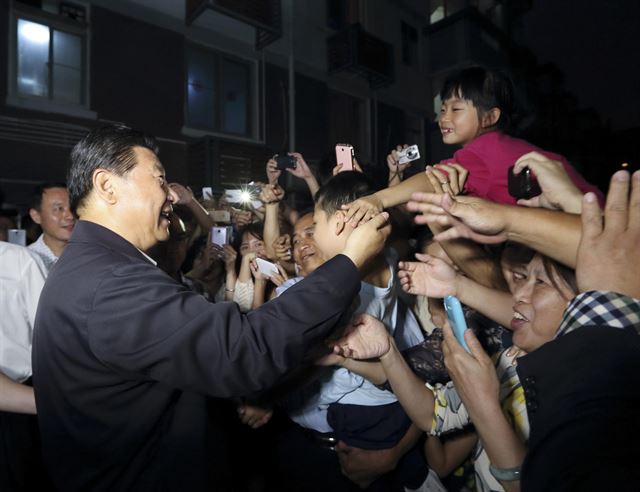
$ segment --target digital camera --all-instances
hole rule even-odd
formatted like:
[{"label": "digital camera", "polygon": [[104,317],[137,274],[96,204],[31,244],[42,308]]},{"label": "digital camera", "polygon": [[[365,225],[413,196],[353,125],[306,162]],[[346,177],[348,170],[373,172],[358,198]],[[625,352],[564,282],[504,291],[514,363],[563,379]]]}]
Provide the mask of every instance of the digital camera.
[{"label": "digital camera", "polygon": [[403,164],[419,159],[420,155],[419,150],[417,145],[413,145],[397,152],[397,155],[399,164]]}]

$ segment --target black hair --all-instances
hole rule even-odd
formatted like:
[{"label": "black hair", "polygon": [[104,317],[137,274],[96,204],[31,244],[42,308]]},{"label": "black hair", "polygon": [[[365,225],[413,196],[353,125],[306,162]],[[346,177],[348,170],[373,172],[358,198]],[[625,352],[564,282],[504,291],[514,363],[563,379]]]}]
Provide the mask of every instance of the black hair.
[{"label": "black hair", "polygon": [[342,205],[349,203],[361,197],[372,194],[375,190],[372,183],[365,174],[355,171],[343,171],[334,176],[319,189],[315,195],[314,200],[316,204],[330,216],[340,209]]},{"label": "black hair", "polygon": [[490,111],[493,107],[501,110],[500,117],[496,124],[497,128],[503,131],[508,131],[512,125],[515,111],[514,102],[514,88],[511,79],[503,72],[479,66],[475,66],[456,71],[447,77],[440,92],[440,97],[443,102],[452,97],[463,99],[471,101],[481,114]]},{"label": "black hair", "polygon": [[92,130],[75,145],[71,153],[71,164],[67,179],[70,198],[70,207],[74,213],[92,189],[93,172],[97,169],[107,169],[122,177],[136,165],[134,147],[141,147],[146,148],[158,155],[159,149],[158,144],[154,138],[122,124],[114,124]]},{"label": "black hair", "polygon": [[242,261],[241,248],[242,241],[245,234],[249,234],[257,238],[262,241],[264,241],[263,232],[264,228],[264,224],[261,222],[253,222],[239,228],[234,236],[234,239],[232,245],[237,253],[236,264],[236,271],[239,271],[240,266]]},{"label": "black hair", "polygon": [[42,202],[42,198],[45,191],[49,189],[56,188],[61,188],[66,189],[67,185],[63,182],[46,182],[42,183],[35,187],[32,193],[30,204],[30,208],[40,211]]}]

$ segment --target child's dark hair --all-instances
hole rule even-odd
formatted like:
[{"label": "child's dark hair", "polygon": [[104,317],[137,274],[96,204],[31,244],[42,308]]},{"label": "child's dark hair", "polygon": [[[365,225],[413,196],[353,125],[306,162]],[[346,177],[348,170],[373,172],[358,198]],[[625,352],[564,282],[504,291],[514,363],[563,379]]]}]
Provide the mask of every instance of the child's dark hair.
[{"label": "child's dark hair", "polygon": [[315,195],[314,200],[316,204],[330,216],[340,209],[342,205],[349,203],[363,196],[372,194],[375,190],[372,183],[367,176],[362,173],[355,171],[345,171],[339,173],[333,177],[320,188]]},{"label": "child's dark hair", "polygon": [[441,101],[454,97],[471,101],[481,114],[495,108],[500,109],[500,117],[496,125],[499,130],[506,131],[512,127],[514,112],[514,88],[511,80],[505,73],[479,66],[462,69],[451,74],[445,81],[440,94]]}]

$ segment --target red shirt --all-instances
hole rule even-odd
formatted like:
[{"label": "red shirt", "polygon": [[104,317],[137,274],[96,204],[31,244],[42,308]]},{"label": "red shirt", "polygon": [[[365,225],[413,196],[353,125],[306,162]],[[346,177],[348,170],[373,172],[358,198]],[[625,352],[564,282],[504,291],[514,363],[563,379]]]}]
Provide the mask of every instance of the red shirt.
[{"label": "red shirt", "polygon": [[545,151],[521,139],[514,138],[497,131],[492,131],[478,137],[461,149],[454,153],[452,158],[441,161],[442,164],[457,163],[463,166],[470,172],[464,190],[470,195],[484,198],[499,203],[515,205],[517,200],[508,194],[508,170],[522,155],[535,151],[540,153],[551,159],[561,162],[573,183],[584,193],[591,191],[597,194],[600,203],[604,205],[604,196],[600,190],[586,181],[569,163],[566,158],[558,154]]}]

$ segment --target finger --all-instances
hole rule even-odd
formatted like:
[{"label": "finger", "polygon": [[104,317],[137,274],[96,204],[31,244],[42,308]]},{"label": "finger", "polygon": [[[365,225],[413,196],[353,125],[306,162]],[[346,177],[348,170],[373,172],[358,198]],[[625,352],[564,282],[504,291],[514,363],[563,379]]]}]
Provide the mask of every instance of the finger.
[{"label": "finger", "polygon": [[636,234],[640,234],[640,171],[636,171],[632,177],[632,189],[630,198],[629,225],[629,230]]},{"label": "finger", "polygon": [[450,216],[444,215],[440,215],[424,213],[421,215],[417,215],[414,219],[415,224],[423,225],[436,224],[442,226],[449,226],[452,224],[452,220]]},{"label": "finger", "polygon": [[464,186],[466,182],[469,173],[467,169],[463,166],[457,163],[450,163],[449,165],[457,170],[458,175],[457,179],[460,192],[464,191]]},{"label": "finger", "polygon": [[430,183],[434,193],[439,194],[443,194],[444,190],[441,182],[439,178],[434,174],[434,170],[430,166],[426,166],[425,173]]},{"label": "finger", "polygon": [[482,360],[488,357],[477,338],[472,330],[466,329],[464,332],[464,339],[468,346],[473,357],[478,360]]},{"label": "finger", "polygon": [[[460,191],[458,180],[458,169],[457,169],[451,165],[445,164],[439,164],[435,166],[435,170],[440,172],[448,183],[451,188],[452,192],[457,195]],[[446,171],[446,175],[438,170]]]},{"label": "finger", "polygon": [[534,208],[538,208],[541,206],[540,202],[541,198],[541,194],[536,196],[530,199],[521,199],[517,200],[517,204],[521,206],[529,207]]},{"label": "finger", "polygon": [[614,233],[626,231],[628,223],[628,204],[630,177],[628,172],[624,171],[617,171],[611,178],[609,190],[606,201],[604,215],[604,219],[605,223],[604,227],[605,231]]},{"label": "finger", "polygon": [[589,241],[599,236],[602,232],[602,213],[595,194],[591,192],[584,194],[581,217],[582,229],[582,242]]},{"label": "finger", "polygon": [[416,253],[415,256],[420,262],[431,264],[434,257],[430,255],[421,253]]},{"label": "finger", "polygon": [[429,203],[418,202],[414,201],[408,201],[407,204],[407,209],[412,212],[418,212],[426,214],[439,215],[446,215],[446,212],[440,206]]}]

